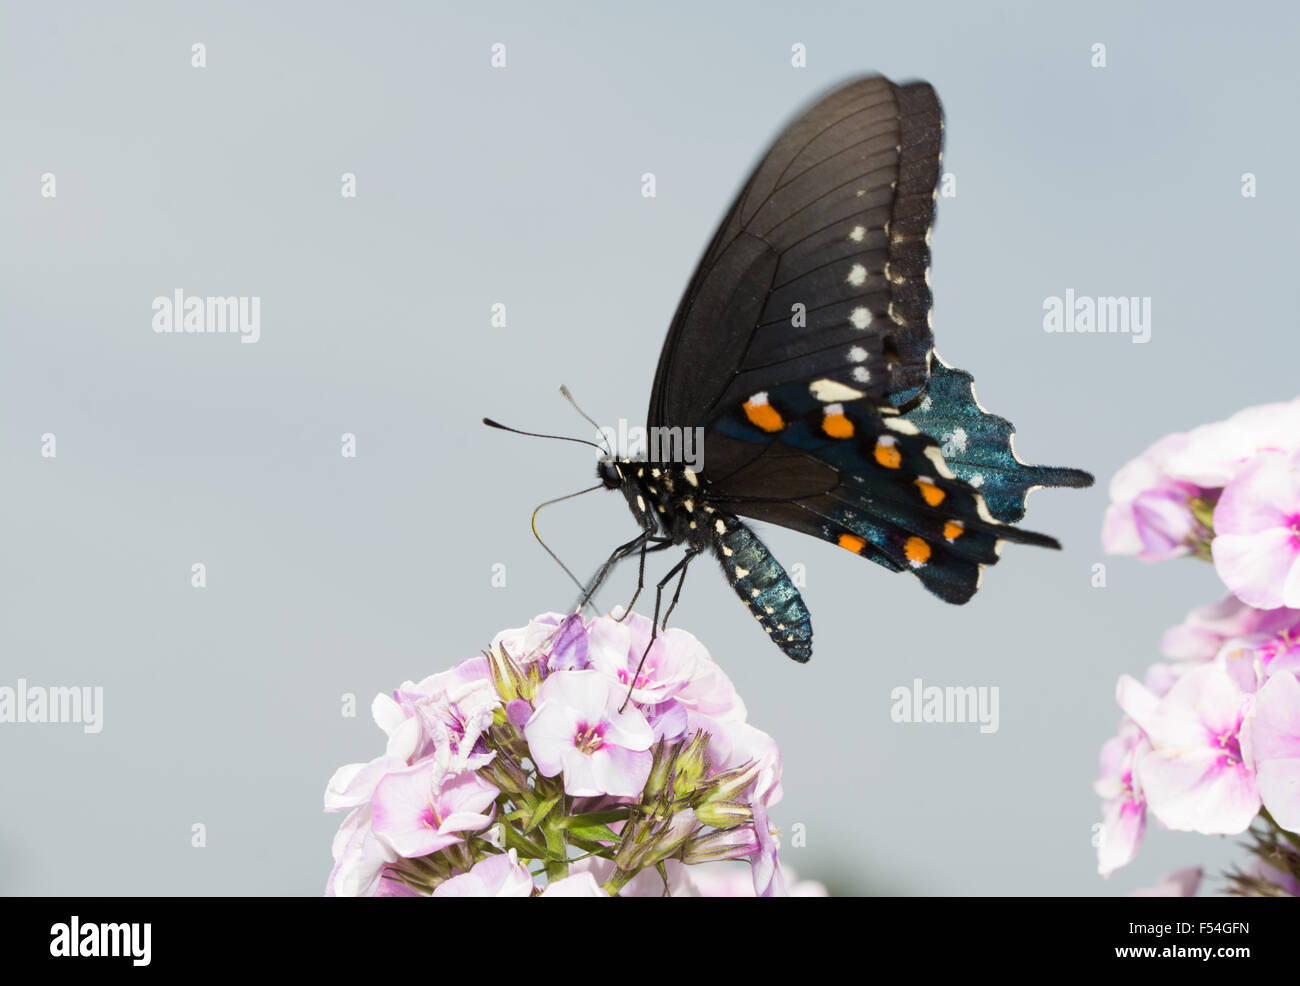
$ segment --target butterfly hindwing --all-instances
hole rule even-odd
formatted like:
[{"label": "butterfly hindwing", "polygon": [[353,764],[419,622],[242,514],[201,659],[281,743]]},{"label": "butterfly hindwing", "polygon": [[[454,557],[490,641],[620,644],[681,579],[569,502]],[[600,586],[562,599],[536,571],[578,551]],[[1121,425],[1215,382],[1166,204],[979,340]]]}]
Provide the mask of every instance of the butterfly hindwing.
[{"label": "butterfly hindwing", "polygon": [[[712,492],[715,501],[745,516],[772,522],[823,538],[894,571],[911,571],[934,593],[949,602],[966,602],[978,586],[981,567],[997,561],[999,543],[1005,540],[1057,548],[1053,538],[1001,524],[989,512],[980,494],[948,469],[935,440],[898,415],[881,412],[864,401],[825,403],[796,385],[761,393],[715,424],[721,440],[750,452],[748,461],[721,475]],[[771,476],[790,477],[775,488]],[[740,462],[740,452],[732,451],[732,462]]]},{"label": "butterfly hindwing", "polygon": [[1014,524],[1024,516],[1026,495],[1038,486],[1087,488],[1094,481],[1091,475],[1079,469],[1037,466],[1021,462],[1015,453],[1013,441],[1014,427],[1008,420],[983,410],[975,397],[972,376],[965,371],[947,365],[936,356],[933,360],[930,384],[927,393],[903,418],[937,441],[946,464],[956,476],[980,491],[992,516],[1001,521]]}]

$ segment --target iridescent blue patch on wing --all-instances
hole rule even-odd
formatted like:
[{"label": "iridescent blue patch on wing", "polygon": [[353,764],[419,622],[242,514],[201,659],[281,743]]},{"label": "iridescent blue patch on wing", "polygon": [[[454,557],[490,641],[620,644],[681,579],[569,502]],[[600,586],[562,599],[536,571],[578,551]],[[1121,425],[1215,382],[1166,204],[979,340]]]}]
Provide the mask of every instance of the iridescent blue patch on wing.
[{"label": "iridescent blue patch on wing", "polygon": [[1088,487],[1094,478],[1083,470],[1031,465],[1021,462],[1012,449],[1013,425],[1006,419],[988,412],[979,406],[973,391],[973,377],[964,370],[948,366],[936,357],[933,361],[928,390],[914,409],[901,416],[938,443],[944,460],[954,475],[978,490],[993,517],[1005,523],[1014,523],[1024,518],[1026,494],[1034,487]]}]

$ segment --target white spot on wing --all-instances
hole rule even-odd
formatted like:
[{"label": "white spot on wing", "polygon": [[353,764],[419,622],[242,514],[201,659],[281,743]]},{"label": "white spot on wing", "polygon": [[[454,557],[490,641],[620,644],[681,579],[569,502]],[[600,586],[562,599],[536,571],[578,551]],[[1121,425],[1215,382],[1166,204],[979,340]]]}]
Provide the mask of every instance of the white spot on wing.
[{"label": "white spot on wing", "polygon": [[920,430],[911,422],[905,419],[897,417],[884,419],[885,426],[904,435],[916,435]]},{"label": "white spot on wing", "polygon": [[849,273],[847,280],[849,284],[856,287],[865,284],[867,277],[867,273],[865,267],[861,264],[854,264]]},{"label": "white spot on wing", "polygon": [[852,312],[849,320],[854,327],[858,329],[866,329],[872,320],[871,312],[865,307],[857,307]]},{"label": "white spot on wing", "polygon": [[944,460],[938,447],[931,445],[926,447],[925,454],[931,461],[934,465],[940,477],[947,479],[955,479],[954,475]]},{"label": "white spot on wing", "polygon": [[820,402],[845,401],[851,401],[865,396],[863,392],[829,379],[823,379],[812,382],[809,387],[810,395]]}]

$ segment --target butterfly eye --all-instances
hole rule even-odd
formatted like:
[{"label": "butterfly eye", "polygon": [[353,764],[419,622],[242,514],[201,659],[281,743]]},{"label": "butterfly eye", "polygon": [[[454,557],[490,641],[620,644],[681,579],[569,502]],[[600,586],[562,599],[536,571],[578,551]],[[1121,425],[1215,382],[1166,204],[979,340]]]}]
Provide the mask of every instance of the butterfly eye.
[{"label": "butterfly eye", "polygon": [[617,489],[622,485],[623,477],[616,463],[607,458],[603,458],[598,462],[597,476],[607,489]]}]

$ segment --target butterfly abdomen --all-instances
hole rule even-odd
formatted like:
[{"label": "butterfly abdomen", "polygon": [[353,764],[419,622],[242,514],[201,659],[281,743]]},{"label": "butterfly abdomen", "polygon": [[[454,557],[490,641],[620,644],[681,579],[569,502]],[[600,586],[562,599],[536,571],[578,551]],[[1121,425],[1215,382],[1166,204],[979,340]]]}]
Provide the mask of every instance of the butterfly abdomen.
[{"label": "butterfly abdomen", "polygon": [[812,629],[808,611],[789,576],[760,539],[736,517],[725,514],[713,514],[713,547],[728,581],[775,643],[792,659],[805,663],[811,656]]}]

